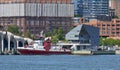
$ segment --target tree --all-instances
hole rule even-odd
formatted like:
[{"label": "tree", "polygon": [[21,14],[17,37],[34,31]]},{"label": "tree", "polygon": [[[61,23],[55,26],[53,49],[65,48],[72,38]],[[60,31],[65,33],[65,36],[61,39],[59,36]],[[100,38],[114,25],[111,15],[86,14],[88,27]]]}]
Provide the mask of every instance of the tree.
[{"label": "tree", "polygon": [[99,42],[100,46],[105,45],[106,45],[106,41],[105,40],[107,39],[100,37],[100,44]]},{"label": "tree", "polygon": [[18,35],[22,34],[19,32],[19,27],[16,25],[9,25],[7,29],[7,31],[8,31],[14,34]]},{"label": "tree", "polygon": [[52,41],[54,44],[58,42],[60,40],[64,40],[63,33],[63,29],[61,28],[57,29],[52,30],[54,31],[48,32],[44,35],[46,36],[51,36],[52,37]]},{"label": "tree", "polygon": [[46,37],[51,36],[52,36],[52,32],[47,32],[45,35]]},{"label": "tree", "polygon": [[106,39],[107,44],[105,45],[110,46],[114,46],[115,44],[115,40],[110,38],[111,39]]},{"label": "tree", "polygon": [[25,34],[25,37],[30,38],[31,38],[30,32],[28,30]]},{"label": "tree", "polygon": [[57,37],[58,36],[52,36],[52,42],[55,44],[59,41]]},{"label": "tree", "polygon": [[61,28],[60,27],[57,31],[57,36],[59,40],[64,40],[63,35],[63,29]]},{"label": "tree", "polygon": [[120,40],[116,39],[118,40],[115,40],[115,44],[119,46],[120,46]]},{"label": "tree", "polygon": [[57,35],[58,31],[57,29],[54,29],[52,33],[52,36]]},{"label": "tree", "polygon": [[114,18],[119,18],[119,17],[115,15],[116,16],[111,17]]},{"label": "tree", "polygon": [[115,46],[116,45],[120,46],[120,40],[117,39],[117,40],[110,38],[108,39],[104,38],[100,38],[100,45],[109,46]]}]

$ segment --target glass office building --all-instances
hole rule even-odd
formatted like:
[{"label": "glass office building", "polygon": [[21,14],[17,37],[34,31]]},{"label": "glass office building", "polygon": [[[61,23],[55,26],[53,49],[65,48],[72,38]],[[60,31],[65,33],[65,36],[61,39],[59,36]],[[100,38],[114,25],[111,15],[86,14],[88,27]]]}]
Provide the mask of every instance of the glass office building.
[{"label": "glass office building", "polygon": [[79,10],[78,11],[81,16],[82,14],[82,18],[83,16],[86,20],[90,21],[89,20],[93,19],[104,20],[108,20],[109,16],[108,13],[109,15],[109,0],[79,0],[78,3],[79,3],[78,6]]},{"label": "glass office building", "polygon": [[72,0],[72,2],[74,5],[74,13],[75,15],[79,14],[79,6],[78,8],[79,3],[77,2],[80,0]]}]

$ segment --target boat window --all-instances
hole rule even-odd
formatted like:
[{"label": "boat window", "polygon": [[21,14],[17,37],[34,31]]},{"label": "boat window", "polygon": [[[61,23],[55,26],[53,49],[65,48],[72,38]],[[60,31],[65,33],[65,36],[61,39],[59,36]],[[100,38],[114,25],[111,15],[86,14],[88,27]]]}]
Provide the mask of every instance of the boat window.
[{"label": "boat window", "polygon": [[34,44],[38,44],[38,42],[34,42]]},{"label": "boat window", "polygon": [[86,46],[83,46],[83,49],[86,49]]},{"label": "boat window", "polygon": [[77,46],[77,50],[80,50],[80,46]]}]

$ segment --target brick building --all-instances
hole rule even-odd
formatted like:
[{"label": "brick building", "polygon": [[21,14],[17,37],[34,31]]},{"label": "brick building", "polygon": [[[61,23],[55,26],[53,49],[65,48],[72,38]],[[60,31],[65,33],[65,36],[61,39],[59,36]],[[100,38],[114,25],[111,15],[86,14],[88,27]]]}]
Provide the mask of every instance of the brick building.
[{"label": "brick building", "polygon": [[102,21],[92,20],[88,23],[83,23],[85,24],[94,26],[100,28],[100,36],[105,37],[120,37],[120,19],[114,19],[111,21]]},{"label": "brick building", "polygon": [[[85,22],[84,19],[82,18],[80,19],[80,22],[84,22],[82,23],[74,23],[73,21],[73,26],[75,27],[79,25],[80,24],[84,24],[94,26],[99,28],[100,30],[100,36],[105,37],[120,37],[120,19],[112,19],[112,21],[104,21],[92,20],[89,22]],[[83,19],[82,21],[81,19],[82,19]]]},{"label": "brick building", "polygon": [[0,0],[0,25],[6,26],[7,27],[9,25],[14,25],[14,24],[19,26],[20,30],[22,33],[24,35],[26,31],[29,31],[31,35],[35,35],[36,36],[40,35],[41,30],[42,31],[46,32],[55,29],[53,28],[58,28],[60,27],[64,29],[64,33],[68,32],[71,26],[71,24],[72,20],[71,20],[74,16],[74,8],[72,4],[71,5],[71,0]]}]

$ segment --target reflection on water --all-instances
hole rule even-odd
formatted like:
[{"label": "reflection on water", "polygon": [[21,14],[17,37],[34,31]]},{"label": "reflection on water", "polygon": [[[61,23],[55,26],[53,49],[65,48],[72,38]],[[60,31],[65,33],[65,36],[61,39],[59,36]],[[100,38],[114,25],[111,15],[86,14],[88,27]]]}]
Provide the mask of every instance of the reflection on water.
[{"label": "reflection on water", "polygon": [[3,55],[5,56],[0,56],[0,70],[120,70],[120,55],[106,55],[92,56],[88,56],[72,55],[47,55],[49,56],[44,55],[30,56],[26,55],[28,56],[16,55],[18,56],[10,55]]}]

